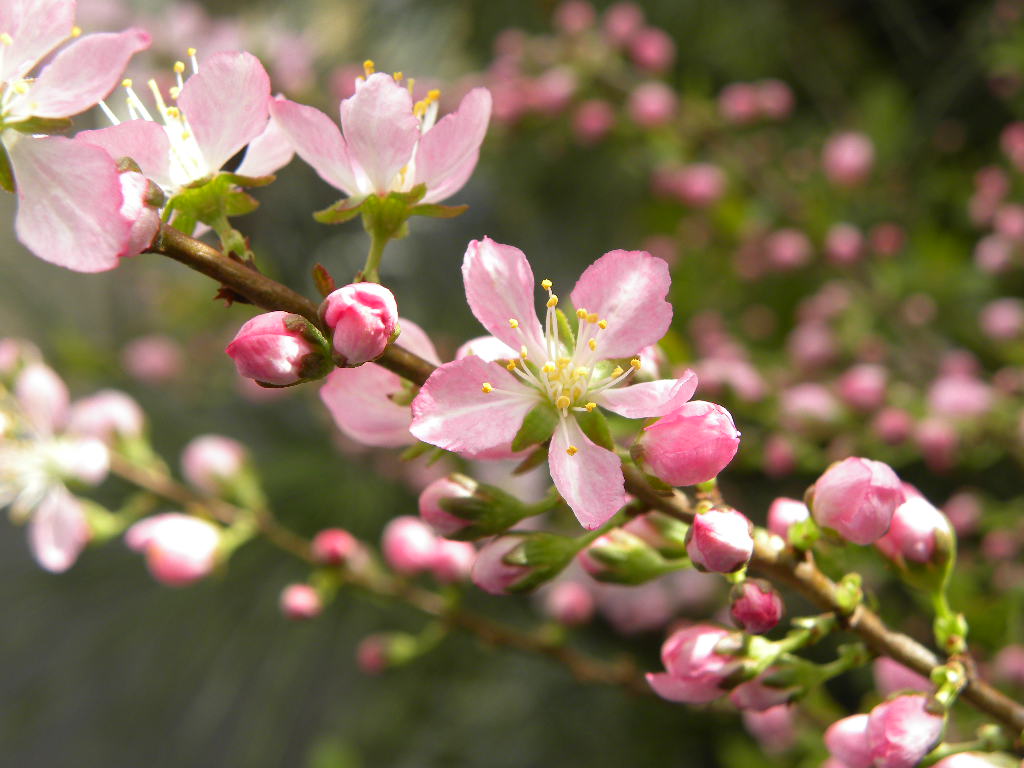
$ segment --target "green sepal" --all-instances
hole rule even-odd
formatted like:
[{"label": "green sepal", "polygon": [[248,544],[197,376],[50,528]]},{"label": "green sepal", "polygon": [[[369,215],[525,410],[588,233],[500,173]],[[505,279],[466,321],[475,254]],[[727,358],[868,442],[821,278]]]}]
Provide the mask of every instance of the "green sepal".
[{"label": "green sepal", "polygon": [[598,409],[591,411],[583,411],[575,414],[577,422],[586,436],[597,445],[614,452],[616,449],[606,417]]},{"label": "green sepal", "polygon": [[359,215],[362,206],[365,199],[343,198],[330,206],[314,213],[313,218],[320,223],[325,224],[335,224],[347,222]]},{"label": "green sepal", "polygon": [[547,461],[548,455],[548,447],[545,445],[540,445],[518,464],[512,471],[513,476],[523,474],[533,469]]},{"label": "green sepal", "polygon": [[411,461],[429,452],[435,447],[430,444],[423,442],[418,442],[406,448],[400,455],[399,459],[403,461]]},{"label": "green sepal", "polygon": [[541,443],[549,439],[558,423],[558,412],[550,402],[543,401],[532,409],[525,418],[511,445],[512,450],[517,452],[535,444]]},{"label": "green sepal", "polygon": [[586,555],[607,568],[591,575],[598,581],[631,585],[638,585],[659,577],[671,571],[689,565],[689,560],[683,559],[676,563],[670,563],[654,548],[638,537],[623,529],[615,529],[607,534],[609,545],[591,546]]},{"label": "green sepal", "polygon": [[[462,481],[473,488],[473,495],[466,497],[452,497],[441,499],[440,506],[448,513],[467,522],[466,526],[455,532],[447,535],[448,538],[463,540],[475,540],[488,536],[503,533],[523,519],[539,513],[536,509],[496,487],[488,485],[477,485],[467,478]],[[462,476],[456,475],[450,476],[457,481]]]},{"label": "green sepal", "polygon": [[68,131],[72,126],[72,120],[69,118],[58,118],[32,117],[23,121],[5,126],[19,132],[31,135],[36,134],[45,134],[62,133]]},{"label": "green sepal", "polygon": [[[224,222],[225,217],[245,214],[255,210],[259,202],[239,188],[235,180],[258,181],[273,177],[263,177],[255,178],[238,176],[234,174],[221,173],[210,178],[199,181],[185,187],[169,200],[165,209],[165,220],[173,211],[178,214],[172,225],[189,235],[197,221],[218,229]],[[192,223],[192,229],[184,229],[188,223]]]},{"label": "green sepal", "polygon": [[556,309],[556,314],[559,338],[559,340],[567,349],[570,355],[575,350],[576,344],[575,336],[569,324],[568,319],[564,312],[560,309]]},{"label": "green sepal", "polygon": [[230,183],[240,187],[264,187],[276,180],[276,176],[272,174],[261,176],[249,176],[226,172],[220,172],[217,176],[223,178]]},{"label": "green sepal", "polygon": [[523,534],[523,542],[504,557],[505,564],[522,566],[528,569],[522,578],[507,590],[512,593],[528,592],[554,578],[566,567],[581,547],[581,540],[569,538],[543,532]]},{"label": "green sepal", "polygon": [[0,145],[0,187],[9,192],[15,192],[15,186],[13,172],[8,154],[6,148],[1,142]]},{"label": "green sepal", "polygon": [[438,204],[420,204],[412,207],[409,211],[409,216],[423,216],[427,217],[448,219],[456,217],[468,210],[468,205],[449,206]]},{"label": "green sepal", "polygon": [[397,200],[404,203],[409,206],[414,206],[426,195],[427,187],[425,183],[421,183],[406,192],[391,192],[387,197]]},{"label": "green sepal", "polygon": [[312,271],[312,276],[316,287],[321,296],[326,297],[336,289],[336,282],[325,267],[321,264],[317,262]]}]

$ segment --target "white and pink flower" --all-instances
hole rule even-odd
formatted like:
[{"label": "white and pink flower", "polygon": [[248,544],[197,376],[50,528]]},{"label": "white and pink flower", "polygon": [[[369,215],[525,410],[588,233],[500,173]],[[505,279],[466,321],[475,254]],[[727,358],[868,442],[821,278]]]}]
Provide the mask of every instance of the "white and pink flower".
[{"label": "white and pink flower", "polygon": [[577,420],[600,406],[632,419],[662,416],[688,401],[696,388],[696,376],[688,370],[681,378],[621,386],[641,365],[634,356],[625,370],[615,360],[628,358],[663,337],[671,321],[672,307],[665,299],[671,282],[666,263],[644,252],[611,251],[586,269],[571,294],[578,321],[574,344],[560,328],[556,309],[559,301],[547,279],[540,284],[547,293],[547,309],[543,329],[534,311],[534,275],[522,251],[487,239],[471,242],[464,257],[463,274],[468,303],[476,318],[515,354],[504,365],[473,354],[437,368],[414,399],[411,433],[420,440],[475,459],[507,455],[528,413],[540,405],[552,410],[556,416],[548,459],[554,484],[585,528],[594,529],[606,521],[625,503],[623,473],[618,455],[587,437]]}]

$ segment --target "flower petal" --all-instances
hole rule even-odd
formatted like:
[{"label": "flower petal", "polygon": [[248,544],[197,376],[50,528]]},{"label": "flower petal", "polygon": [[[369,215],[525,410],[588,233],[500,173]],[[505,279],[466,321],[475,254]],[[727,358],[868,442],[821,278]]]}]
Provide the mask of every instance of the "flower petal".
[{"label": "flower petal", "polygon": [[519,353],[497,338],[488,335],[474,338],[461,345],[456,352],[455,359],[461,359],[470,355],[474,355],[488,362],[518,358]]},{"label": "flower petal", "polygon": [[50,490],[34,512],[28,531],[30,549],[41,567],[55,573],[63,572],[72,566],[89,539],[90,532],[81,503],[62,485],[57,485]]},{"label": "flower petal", "polygon": [[407,89],[397,84],[389,74],[375,73],[357,86],[356,94],[341,103],[340,112],[342,129],[352,157],[365,173],[376,192],[387,193],[395,176],[410,160],[420,136],[420,122],[413,114],[412,96]]},{"label": "flower petal", "polygon": [[[533,272],[524,254],[519,249],[497,243],[486,236],[482,241],[471,241],[466,250],[462,270],[467,300],[474,315],[490,333],[516,351],[525,344],[531,359],[546,360],[544,337],[537,317],[533,294],[535,288]],[[509,322],[514,319],[518,328],[512,328]]]},{"label": "flower petal", "polygon": [[312,107],[303,105],[278,97],[271,102],[270,111],[273,120],[277,122],[290,141],[295,150],[327,183],[351,196],[359,195],[359,187],[351,165],[347,146],[339,128],[327,115]]},{"label": "flower petal", "polygon": [[667,262],[646,252],[617,250],[605,254],[586,269],[575,286],[571,295],[573,305],[598,314],[608,322],[608,327],[598,337],[598,348],[603,358],[625,357],[636,354],[644,347],[661,339],[671,323],[673,307],[665,300],[671,283]]},{"label": "flower petal", "polygon": [[695,391],[698,383],[697,376],[691,370],[687,370],[681,377],[634,384],[626,387],[605,390],[594,397],[595,402],[603,407],[627,418],[643,418],[658,417],[668,414],[690,399]]},{"label": "flower petal", "polygon": [[425,203],[431,203],[443,200],[462,188],[468,180],[476,166],[480,152],[474,152],[462,160],[459,166],[453,168],[447,176],[436,186],[428,189],[423,201]]},{"label": "flower petal", "polygon": [[80,272],[98,272],[117,267],[119,257],[128,254],[130,247],[131,224],[120,212],[123,200],[116,165],[108,153],[100,148],[62,137],[29,138],[19,137],[7,145],[17,185],[18,205],[15,226],[18,239],[38,257],[49,262]]},{"label": "flower petal", "polygon": [[[491,95],[487,89],[480,87],[472,90],[464,96],[457,111],[446,116],[425,134],[420,140],[416,151],[414,184],[426,183],[428,189],[426,203],[441,200],[457,191],[468,177],[479,153],[479,148],[486,133],[491,111]],[[445,183],[454,176],[463,176],[458,186]],[[443,186],[444,196],[436,194]],[[469,160],[473,161],[467,171],[466,166]]]},{"label": "flower petal", "polygon": [[14,113],[49,118],[71,117],[90,108],[109,95],[121,80],[122,73],[133,54],[149,47],[151,37],[141,29],[130,29],[120,33],[108,33],[94,34],[79,38],[62,50],[44,70],[22,99],[23,103],[12,103],[10,107]]},{"label": "flower petal", "polygon": [[158,123],[139,119],[100,129],[79,132],[73,139],[105,149],[113,159],[131,158],[139,167],[144,175],[150,178],[162,187],[169,188],[173,186],[169,171],[170,144],[166,132]]},{"label": "flower petal", "polygon": [[412,415],[409,407],[395,402],[392,396],[403,392],[402,378],[372,362],[355,368],[336,369],[330,373],[320,391],[321,399],[327,407],[339,429],[346,435],[363,444],[384,447],[393,447],[411,444],[415,441],[409,430]]},{"label": "flower petal", "polygon": [[0,64],[0,82],[8,82],[28,74],[36,63],[71,35],[74,23],[75,4],[64,0],[6,0],[0,4],[0,30],[10,35],[12,42],[5,49]]},{"label": "flower petal", "polygon": [[[533,391],[522,385],[501,366],[472,356],[439,367],[429,378],[412,404],[413,420],[410,430],[417,439],[472,458],[493,453],[496,448],[509,446],[522,425],[526,415],[537,403]],[[491,383],[496,390],[488,393],[482,391],[483,383]]]},{"label": "flower petal", "polygon": [[271,98],[269,77],[257,58],[246,52],[223,52],[212,55],[204,61],[201,70],[186,81],[177,101],[177,105],[185,115],[209,169],[214,172],[243,147],[262,133],[265,127]]},{"label": "flower petal", "polygon": [[272,175],[291,161],[294,151],[289,137],[282,128],[278,121],[271,117],[262,131],[248,146],[243,160],[235,172],[241,176],[258,177]]},{"label": "flower petal", "polygon": [[[616,454],[593,443],[581,430],[573,417],[564,419],[564,427],[556,428],[550,444],[549,455],[550,470],[556,488],[584,527],[593,530],[608,521],[626,502],[621,462]],[[569,455],[569,447],[575,447],[574,455]]]}]

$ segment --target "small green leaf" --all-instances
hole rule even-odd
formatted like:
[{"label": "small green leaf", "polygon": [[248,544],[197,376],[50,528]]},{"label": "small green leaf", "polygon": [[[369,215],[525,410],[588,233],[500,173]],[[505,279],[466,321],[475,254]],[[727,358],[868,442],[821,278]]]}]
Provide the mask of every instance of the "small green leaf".
[{"label": "small green leaf", "polygon": [[556,309],[556,313],[558,328],[559,339],[566,347],[571,355],[576,345],[575,337],[572,331],[566,316],[561,309]]},{"label": "small green leaf", "polygon": [[343,223],[354,218],[359,214],[365,200],[354,200],[351,198],[345,198],[324,209],[313,214],[313,218],[317,221],[324,224],[332,224]]},{"label": "small green leaf", "polygon": [[321,264],[317,262],[312,271],[312,275],[318,292],[325,298],[336,289],[336,282],[325,267]]},{"label": "small green leaf", "polygon": [[543,442],[550,438],[558,422],[558,414],[552,404],[546,401],[539,404],[528,413],[521,427],[517,433],[511,445],[512,451],[520,451],[532,445]]},{"label": "small green leaf", "polygon": [[13,173],[8,155],[5,147],[0,142],[0,187],[10,192],[15,192],[15,187]]},{"label": "small green leaf", "polygon": [[421,204],[413,207],[409,210],[410,215],[449,219],[456,217],[468,210],[468,205],[449,206],[438,204]]},{"label": "small green leaf", "polygon": [[614,452],[616,449],[607,420],[602,412],[595,410],[588,412],[584,411],[576,414],[577,421],[582,430],[595,444]]}]

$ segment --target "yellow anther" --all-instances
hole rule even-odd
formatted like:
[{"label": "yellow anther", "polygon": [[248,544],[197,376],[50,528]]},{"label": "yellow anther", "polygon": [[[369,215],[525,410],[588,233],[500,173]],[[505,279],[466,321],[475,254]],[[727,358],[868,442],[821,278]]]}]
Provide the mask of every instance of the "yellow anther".
[{"label": "yellow anther", "polygon": [[13,44],[13,39],[8,33],[4,32],[5,33],[0,33],[0,44],[9,46]]},{"label": "yellow anther", "polygon": [[491,383],[485,381],[482,385],[481,389],[483,393],[491,393],[494,389]]},{"label": "yellow anther", "polygon": [[181,135],[182,140],[187,140],[192,137],[191,136],[190,132],[186,131],[183,131]]},{"label": "yellow anther", "polygon": [[598,323],[598,317],[597,313],[589,313],[587,316],[587,321],[590,323]]},{"label": "yellow anther", "polygon": [[123,80],[122,79],[121,85],[125,88],[130,88],[133,86],[133,82],[131,78],[127,78]]},{"label": "yellow anther", "polygon": [[507,363],[506,367],[510,372],[515,370],[516,368],[516,361],[512,360],[511,360]]},{"label": "yellow anther", "polygon": [[576,311],[577,317],[581,320],[586,320],[588,314],[586,309],[581,308]]},{"label": "yellow anther", "polygon": [[426,100],[428,104],[439,100],[441,93],[439,89],[433,89],[427,92]]},{"label": "yellow anther", "polygon": [[78,38],[82,33],[82,29],[77,25],[72,27],[71,34],[71,38]]},{"label": "yellow anther", "polygon": [[595,351],[597,347],[597,343],[595,339],[590,339],[588,342],[588,346],[591,351]]},{"label": "yellow anther", "polygon": [[550,290],[553,284],[551,280],[547,279],[541,280],[541,287],[545,290]]},{"label": "yellow anther", "polygon": [[630,365],[633,369],[638,370],[641,366],[641,362],[639,358],[634,358],[630,360]]},{"label": "yellow anther", "polygon": [[561,357],[557,359],[557,364],[560,369],[565,369],[570,363],[572,359],[565,357]]},{"label": "yellow anther", "polygon": [[575,456],[578,452],[578,448],[573,445],[569,445],[566,451],[569,456]]},{"label": "yellow anther", "polygon": [[403,78],[403,72],[399,71],[393,73],[393,78],[396,82],[400,82]]},{"label": "yellow anther", "polygon": [[176,119],[180,117],[180,110],[176,107],[167,107],[166,114],[170,117]]},{"label": "yellow anther", "polygon": [[558,304],[559,299],[558,299],[557,295],[552,294],[549,298],[547,302],[547,307],[552,308],[556,307]]},{"label": "yellow anther", "polygon": [[193,47],[189,47],[187,50],[187,54],[189,57],[193,57],[197,54],[197,49]]},{"label": "yellow anther", "polygon": [[14,85],[13,90],[17,93],[23,95],[27,93],[29,89],[27,84],[24,80],[20,80]]},{"label": "yellow anther", "polygon": [[622,375],[624,371],[621,366],[616,366],[614,370],[610,373],[612,377],[618,377]]},{"label": "yellow anther", "polygon": [[184,62],[180,61],[176,61],[173,66],[174,73],[181,74],[185,72],[185,66]]},{"label": "yellow anther", "polygon": [[375,73],[375,64],[373,60],[368,59],[363,62],[363,67],[365,75],[369,76]]},{"label": "yellow anther", "polygon": [[564,395],[560,395],[556,400],[555,404],[557,409],[567,409],[571,404],[570,398]]},{"label": "yellow anther", "polygon": [[594,402],[587,402],[584,407],[585,407],[588,412],[592,412],[597,406],[598,405]]},{"label": "yellow anther", "polygon": [[608,326],[607,320],[603,319],[602,319],[597,323],[599,328],[603,330],[607,328]]},{"label": "yellow anther", "polygon": [[573,374],[573,378],[586,378],[590,372],[588,368],[580,366],[574,370]]},{"label": "yellow anther", "polygon": [[514,318],[510,318],[508,321],[511,328],[514,329],[518,328],[519,324],[518,320]]},{"label": "yellow anther", "polygon": [[525,360],[527,359],[528,353],[527,347],[523,344],[520,349],[520,357]]},{"label": "yellow anther", "polygon": [[407,88],[411,96],[413,92],[416,80],[415,78],[407,78]]},{"label": "yellow anther", "polygon": [[169,94],[171,98],[175,100],[179,97],[180,93],[180,88],[176,86],[169,87]]},{"label": "yellow anther", "polygon": [[550,362],[545,363],[541,370],[542,372],[550,374],[555,372],[556,368],[555,364],[549,361]]}]

